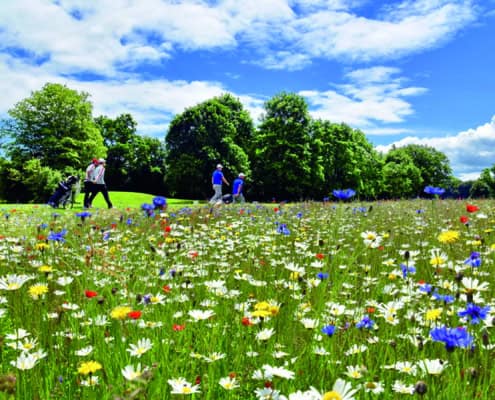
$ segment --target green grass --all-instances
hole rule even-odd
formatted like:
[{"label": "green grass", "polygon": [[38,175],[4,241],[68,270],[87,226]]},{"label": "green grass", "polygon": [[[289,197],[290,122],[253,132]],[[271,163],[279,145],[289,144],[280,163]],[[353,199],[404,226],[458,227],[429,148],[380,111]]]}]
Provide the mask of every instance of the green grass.
[{"label": "green grass", "polygon": [[[119,209],[134,208],[140,208],[143,203],[151,203],[155,195],[143,193],[113,191],[108,193],[115,208]],[[183,207],[191,207],[205,202],[191,200],[167,198],[167,203],[170,209],[172,210]],[[0,208],[8,209],[9,208],[16,208],[20,209],[44,206],[44,204],[0,204]],[[76,196],[74,207],[67,206],[67,210],[71,210],[81,211],[83,208],[83,198],[84,194],[82,193]],[[103,194],[98,194],[93,201],[93,208],[106,208],[106,203],[102,195]],[[63,213],[63,208],[58,210]]]}]

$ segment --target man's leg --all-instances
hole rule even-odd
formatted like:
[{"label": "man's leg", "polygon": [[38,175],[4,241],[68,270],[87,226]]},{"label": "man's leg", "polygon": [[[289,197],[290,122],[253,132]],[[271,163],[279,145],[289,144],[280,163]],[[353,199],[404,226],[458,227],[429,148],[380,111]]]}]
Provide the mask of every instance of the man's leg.
[{"label": "man's leg", "polygon": [[211,204],[215,204],[217,202],[222,200],[222,185],[213,185],[213,188],[215,192],[213,197],[211,198],[210,202]]}]

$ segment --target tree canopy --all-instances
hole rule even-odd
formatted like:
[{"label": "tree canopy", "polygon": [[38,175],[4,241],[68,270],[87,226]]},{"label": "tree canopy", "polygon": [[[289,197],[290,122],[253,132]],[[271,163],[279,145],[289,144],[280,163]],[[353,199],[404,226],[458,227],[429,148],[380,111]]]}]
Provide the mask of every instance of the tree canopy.
[{"label": "tree canopy", "polygon": [[82,92],[78,92],[60,84],[52,83],[46,83],[41,90],[33,92],[30,97],[19,102],[9,111],[10,119],[3,124],[2,137],[6,140],[4,147],[6,154],[15,166],[19,167],[31,159],[39,159],[42,166],[47,166],[54,170],[81,169],[93,157],[100,157],[105,155],[106,151],[101,134],[95,124],[92,114],[92,103],[88,100],[89,94]]},{"label": "tree canopy", "polygon": [[223,164],[230,180],[238,173],[243,172],[250,175],[250,164],[246,149],[253,135],[253,124],[249,114],[244,110],[240,101],[229,94],[225,94],[187,109],[182,113],[175,116],[171,123],[165,140],[167,153],[166,160],[167,167],[166,180],[169,189],[172,195],[187,198],[205,198],[211,195],[211,175],[217,163]]}]

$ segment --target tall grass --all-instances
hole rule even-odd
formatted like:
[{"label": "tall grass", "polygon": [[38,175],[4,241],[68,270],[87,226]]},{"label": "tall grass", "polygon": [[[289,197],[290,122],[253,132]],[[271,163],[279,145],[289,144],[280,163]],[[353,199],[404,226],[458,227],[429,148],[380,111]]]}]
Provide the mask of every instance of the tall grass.
[{"label": "tall grass", "polygon": [[[355,203],[310,203],[211,207],[198,205],[149,215],[137,208],[93,209],[88,217],[76,210],[61,212],[40,205],[17,209],[4,207],[0,216],[0,398],[37,399],[162,399],[174,398],[225,399],[289,398],[294,399],[332,398],[329,393],[338,379],[347,381],[356,392],[351,396],[334,390],[335,398],[394,399],[415,395],[428,399],[491,399],[495,378],[490,365],[493,351],[495,211],[493,201],[477,201],[478,211],[467,214],[465,201],[416,200],[399,202]],[[448,343],[434,340],[431,331],[443,327],[456,329],[452,333],[472,335],[472,342],[451,339]]]}]

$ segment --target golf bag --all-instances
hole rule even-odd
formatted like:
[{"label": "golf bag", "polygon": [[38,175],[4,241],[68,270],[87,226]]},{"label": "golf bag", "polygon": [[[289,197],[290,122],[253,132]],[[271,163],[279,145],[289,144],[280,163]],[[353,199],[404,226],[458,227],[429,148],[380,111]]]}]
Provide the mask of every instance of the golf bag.
[{"label": "golf bag", "polygon": [[233,195],[231,194],[226,194],[222,196],[222,202],[226,204],[229,204],[233,202]]},{"label": "golf bag", "polygon": [[68,204],[72,204],[72,197],[73,187],[79,180],[79,178],[71,175],[64,181],[59,182],[57,188],[51,197],[49,198],[48,203],[52,208],[57,208],[61,205],[64,209]]}]

